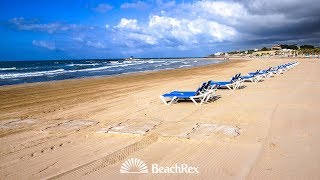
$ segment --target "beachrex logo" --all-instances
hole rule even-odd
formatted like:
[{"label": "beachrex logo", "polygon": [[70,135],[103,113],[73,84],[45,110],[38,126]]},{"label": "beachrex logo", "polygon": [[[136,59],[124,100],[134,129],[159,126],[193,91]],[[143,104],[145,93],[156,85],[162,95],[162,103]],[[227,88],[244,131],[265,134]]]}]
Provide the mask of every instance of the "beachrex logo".
[{"label": "beachrex logo", "polygon": [[[177,163],[172,166],[160,166],[157,164],[152,164],[151,167],[151,173],[159,174],[163,173],[164,174],[183,174],[181,173],[195,174],[199,173],[198,167],[192,166],[187,165],[189,164],[179,164]],[[120,169],[120,173],[148,173],[148,168],[146,164],[141,160],[137,158],[133,158],[126,160],[122,165]]]},{"label": "beachrex logo", "polygon": [[148,169],[145,163],[141,160],[137,158],[133,158],[126,160],[122,165],[120,169],[120,173],[148,173]]},{"label": "beachrex logo", "polygon": [[176,164],[173,166],[158,166],[158,164],[152,164],[152,173],[164,173],[168,174],[172,173],[174,174],[179,173],[177,174],[185,173],[192,174],[197,173],[195,174],[199,173],[198,168],[199,167],[189,166],[186,164]]}]

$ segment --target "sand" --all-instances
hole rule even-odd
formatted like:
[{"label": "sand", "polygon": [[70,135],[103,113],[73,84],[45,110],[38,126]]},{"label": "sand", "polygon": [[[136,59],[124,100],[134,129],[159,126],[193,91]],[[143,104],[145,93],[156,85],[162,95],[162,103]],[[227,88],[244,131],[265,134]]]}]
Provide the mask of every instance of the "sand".
[{"label": "sand", "polygon": [[[320,90],[320,60],[304,59],[282,59],[232,60],[223,64],[185,69],[143,73],[113,77],[95,78],[59,81],[55,82],[26,84],[0,87],[0,179],[175,179],[320,179],[320,124],[319,120]],[[174,90],[195,90],[202,82],[210,79],[217,80],[227,80],[238,72],[244,73],[298,60],[299,65],[289,71],[258,83],[245,83],[245,87],[236,91],[222,90],[217,91],[221,98],[198,107],[191,102],[182,102],[167,106],[160,101],[159,95]],[[151,164],[157,164],[161,166],[172,166],[177,163],[197,166],[200,172],[196,174],[151,174]],[[149,169],[148,174],[119,174],[120,168],[123,162],[131,158],[138,158],[145,162]]]}]

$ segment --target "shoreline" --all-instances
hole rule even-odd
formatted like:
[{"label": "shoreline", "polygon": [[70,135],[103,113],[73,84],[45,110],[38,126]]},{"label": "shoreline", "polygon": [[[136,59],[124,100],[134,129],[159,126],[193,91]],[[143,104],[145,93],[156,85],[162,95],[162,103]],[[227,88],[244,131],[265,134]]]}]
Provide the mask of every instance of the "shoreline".
[{"label": "shoreline", "polygon": [[[198,67],[125,75],[114,77],[106,77],[65,80],[57,82],[49,82],[15,85],[8,87],[0,87],[0,177],[7,179],[45,179],[56,177],[63,179],[75,178],[96,179],[130,179],[134,178],[145,179],[206,179],[213,177],[220,179],[248,178],[285,179],[295,177],[306,179],[319,177],[320,157],[318,110],[320,100],[319,89],[320,62],[301,59],[274,59],[265,60],[232,60],[222,63]],[[167,106],[159,99],[159,95],[175,90],[195,90],[202,82],[210,80],[227,80],[236,73],[245,73],[286,63],[296,61],[301,62],[298,66],[284,73],[257,83],[245,83],[245,87],[236,91],[218,90],[219,99],[196,107],[192,102],[182,102]],[[198,167],[200,174],[173,174],[169,176],[162,174],[133,174],[120,174],[119,170],[123,162],[130,158],[138,158],[144,161],[149,169],[153,163],[163,166],[169,166],[176,163],[184,163]]]},{"label": "shoreline", "polygon": [[133,72],[129,73],[118,74],[112,75],[92,76],[75,78],[69,79],[58,80],[46,81],[39,82],[25,83],[8,85],[4,85],[0,86],[0,91],[1,89],[2,88],[6,88],[16,86],[34,86],[49,83],[61,83],[71,81],[76,81],[91,80],[95,80],[107,78],[119,77],[136,76],[150,74],[161,72],[167,72],[179,70],[183,71],[184,70],[190,70],[195,68],[199,68],[221,64],[233,61],[235,60],[223,60],[220,58],[208,58],[211,60],[221,60],[225,62],[207,64],[209,65],[202,65],[190,67],[186,67],[169,69],[150,70]]},{"label": "shoreline", "polygon": [[[78,77],[66,79],[46,81],[32,82],[23,83],[7,85],[1,85],[0,88],[2,87],[19,85],[34,84],[41,83],[60,82],[58,81],[74,80],[89,79],[102,78],[113,77],[130,75],[144,73],[146,73],[170,70],[185,69],[187,69],[197,67],[202,67],[207,65],[198,65],[197,66],[185,67],[176,68],[162,69],[149,70],[130,72],[118,74],[106,75],[87,76],[85,77]],[[223,62],[221,62],[209,64],[208,65],[213,65],[222,63],[227,60],[224,60],[220,58],[195,58],[193,59],[202,60],[204,59],[209,60],[214,60],[212,61],[218,60]],[[176,60],[183,59],[184,58],[180,58]],[[70,61],[72,61],[71,59]]]}]

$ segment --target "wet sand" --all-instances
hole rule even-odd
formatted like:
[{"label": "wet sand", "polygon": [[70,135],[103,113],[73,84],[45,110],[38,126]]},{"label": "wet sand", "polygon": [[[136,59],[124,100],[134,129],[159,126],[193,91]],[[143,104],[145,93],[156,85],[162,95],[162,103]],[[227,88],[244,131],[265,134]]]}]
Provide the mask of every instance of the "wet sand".
[{"label": "wet sand", "polygon": [[[293,179],[317,179],[320,175],[320,150],[319,113],[318,108],[320,104],[320,65],[319,60],[301,59],[283,59],[241,60],[237,59],[221,64],[185,69],[143,73],[111,77],[59,81],[55,82],[27,84],[0,87],[0,175],[1,179],[144,179]],[[227,80],[236,73],[245,73],[299,60],[299,65],[289,71],[258,83],[245,83],[245,87],[236,91],[222,90],[216,91],[222,98],[197,107],[191,102],[182,102],[167,106],[160,101],[159,95],[174,90],[194,90],[203,82],[209,80]],[[165,167],[184,163],[198,167],[199,174],[151,174],[150,166],[155,163]],[[149,169],[149,174],[120,174],[119,170],[123,162],[130,158],[138,158],[144,161]]]}]

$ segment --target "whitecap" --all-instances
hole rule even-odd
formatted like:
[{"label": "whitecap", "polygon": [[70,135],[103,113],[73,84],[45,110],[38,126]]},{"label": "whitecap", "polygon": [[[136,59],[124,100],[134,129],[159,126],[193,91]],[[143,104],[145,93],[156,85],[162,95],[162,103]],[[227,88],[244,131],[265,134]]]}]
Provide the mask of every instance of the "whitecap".
[{"label": "whitecap", "polygon": [[97,63],[94,63],[90,64],[68,64],[65,66],[96,66],[100,64]]},{"label": "whitecap", "polygon": [[12,73],[0,74],[0,79],[7,79],[18,78],[33,77],[49,75],[54,75],[63,73],[66,71],[63,69],[56,69],[58,70],[42,71],[35,72],[21,73]]},{"label": "whitecap", "polygon": [[186,67],[190,67],[192,65],[182,65],[178,68]]},{"label": "whitecap", "polygon": [[16,67],[12,67],[10,68],[0,68],[0,70],[4,71],[9,70],[16,70]]}]

